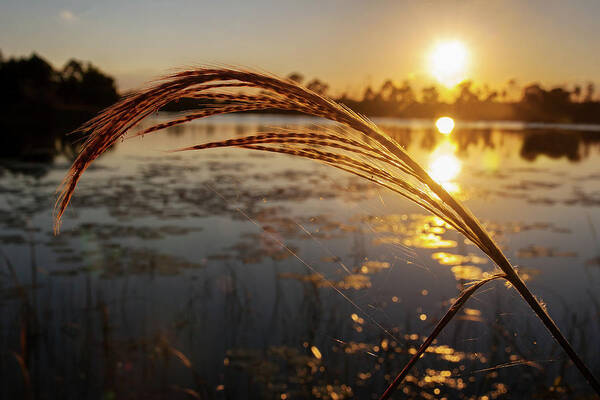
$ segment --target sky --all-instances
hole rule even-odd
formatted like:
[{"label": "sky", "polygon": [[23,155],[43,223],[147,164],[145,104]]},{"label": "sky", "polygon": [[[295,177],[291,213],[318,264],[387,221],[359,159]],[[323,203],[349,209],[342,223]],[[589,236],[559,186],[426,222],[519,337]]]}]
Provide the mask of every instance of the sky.
[{"label": "sky", "polygon": [[547,85],[600,82],[600,0],[553,1],[480,0],[363,1],[349,0],[293,1],[197,1],[31,0],[0,0],[0,50],[5,57],[28,55],[35,51],[58,68],[71,58],[89,61],[117,79],[119,89],[128,90],[177,67],[222,64],[254,68],[284,76],[296,70],[308,78],[317,77],[330,84],[334,92],[358,93],[368,84],[377,86],[387,78],[400,82],[409,79],[419,86],[436,82],[431,72],[431,54],[437,43],[451,40],[461,42],[469,53],[467,79],[499,86],[514,78],[521,84],[535,81]]}]

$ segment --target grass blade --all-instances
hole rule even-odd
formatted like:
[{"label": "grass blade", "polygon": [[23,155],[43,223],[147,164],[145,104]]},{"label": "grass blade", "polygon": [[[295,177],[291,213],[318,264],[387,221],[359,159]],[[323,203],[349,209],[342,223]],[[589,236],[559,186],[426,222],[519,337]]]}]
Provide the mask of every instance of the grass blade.
[{"label": "grass blade", "polygon": [[480,287],[493,280],[501,278],[507,279],[505,274],[497,274],[488,278],[478,281],[463,291],[452,305],[447,311],[443,318],[438,322],[430,335],[426,339],[416,352],[411,358],[382,395],[379,400],[387,400],[399,385],[412,367],[425,352],[439,334],[456,314],[465,303],[471,295],[475,293]]}]

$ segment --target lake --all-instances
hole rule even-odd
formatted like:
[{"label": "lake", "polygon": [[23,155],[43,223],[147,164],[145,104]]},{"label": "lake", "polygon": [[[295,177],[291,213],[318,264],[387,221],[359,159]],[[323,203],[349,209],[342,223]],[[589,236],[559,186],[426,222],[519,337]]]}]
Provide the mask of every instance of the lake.
[{"label": "lake", "polygon": [[[443,222],[398,195],[355,176],[311,160],[235,148],[171,153],[167,150],[248,134],[276,126],[314,126],[323,120],[295,116],[254,114],[216,117],[118,143],[83,175],[58,237],[52,232],[52,211],[58,187],[72,160],[74,150],[58,139],[50,160],[44,164],[5,160],[0,167],[0,353],[0,398],[119,399],[123,398],[292,399],[378,398],[468,283],[494,271],[494,266],[477,248]],[[436,131],[432,121],[381,119],[375,121],[481,220],[596,376],[600,371],[600,127],[510,123],[459,123],[448,137]],[[433,399],[558,398],[593,398],[591,389],[518,294],[502,282],[489,283],[473,296],[407,377],[397,398]],[[147,123],[168,118],[161,113]]]}]

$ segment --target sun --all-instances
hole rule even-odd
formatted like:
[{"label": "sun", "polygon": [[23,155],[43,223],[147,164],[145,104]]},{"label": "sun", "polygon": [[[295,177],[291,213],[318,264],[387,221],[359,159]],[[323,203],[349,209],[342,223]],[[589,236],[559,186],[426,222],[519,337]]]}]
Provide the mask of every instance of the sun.
[{"label": "sun", "polygon": [[453,119],[449,117],[440,117],[435,123],[436,127],[441,134],[448,135],[452,132],[455,126],[455,123]]},{"label": "sun", "polygon": [[457,40],[439,42],[432,50],[428,58],[430,72],[440,83],[449,88],[453,87],[467,78],[468,62],[469,54],[466,46],[461,42]]}]

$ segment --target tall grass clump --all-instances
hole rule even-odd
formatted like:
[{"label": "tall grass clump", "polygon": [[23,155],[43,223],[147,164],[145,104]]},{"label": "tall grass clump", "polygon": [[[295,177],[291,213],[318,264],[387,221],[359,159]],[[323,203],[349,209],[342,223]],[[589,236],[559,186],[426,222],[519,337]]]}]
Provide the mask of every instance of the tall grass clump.
[{"label": "tall grass clump", "polygon": [[180,72],[167,76],[148,87],[129,95],[114,105],[106,109],[78,129],[88,134],[80,153],[73,163],[64,181],[55,208],[55,230],[58,234],[61,219],[83,173],[93,161],[144,119],[169,103],[185,98],[202,100],[202,107],[172,120],[138,131],[133,135],[142,135],[197,119],[221,114],[254,110],[286,110],[324,118],[337,122],[340,128],[316,132],[306,128],[295,130],[278,129],[250,136],[201,144],[179,150],[197,150],[221,147],[235,147],[293,155],[313,159],[359,176],[394,191],[444,220],[487,254],[502,272],[474,284],[462,293],[420,349],[381,397],[386,399],[399,384],[409,369],[472,293],[490,280],[502,278],[509,282],[536,314],[596,392],[600,395],[600,385],[563,335],[544,307],[534,296],[500,249],[474,215],[430,176],[401,146],[369,120],[346,107],[288,80],[283,80],[270,75],[237,69],[213,68],[200,68]]}]

